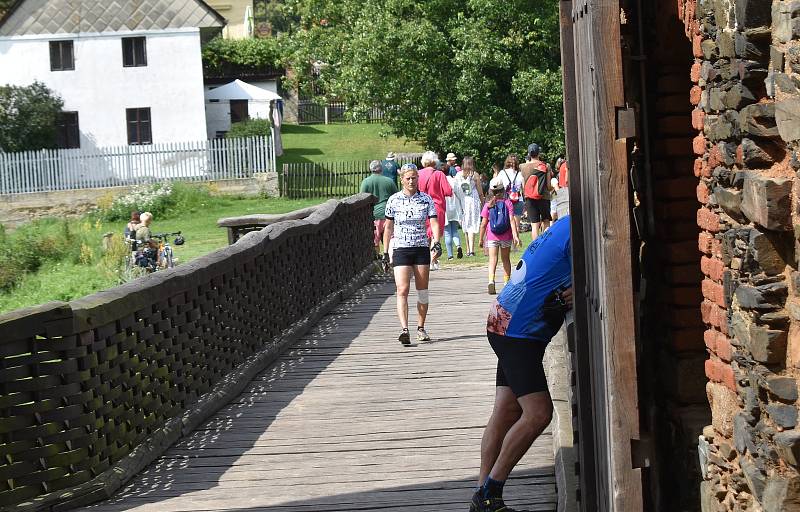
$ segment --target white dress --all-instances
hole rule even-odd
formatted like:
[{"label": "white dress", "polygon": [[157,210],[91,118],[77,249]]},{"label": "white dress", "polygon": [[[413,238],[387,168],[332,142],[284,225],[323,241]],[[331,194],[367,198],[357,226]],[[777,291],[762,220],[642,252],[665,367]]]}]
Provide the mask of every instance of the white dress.
[{"label": "white dress", "polygon": [[460,196],[462,199],[462,216],[461,225],[464,232],[475,234],[479,232],[481,220],[480,214],[481,206],[480,198],[475,181],[475,173],[466,178],[464,177],[462,172],[458,172],[455,177],[455,187],[458,187],[462,193]]}]

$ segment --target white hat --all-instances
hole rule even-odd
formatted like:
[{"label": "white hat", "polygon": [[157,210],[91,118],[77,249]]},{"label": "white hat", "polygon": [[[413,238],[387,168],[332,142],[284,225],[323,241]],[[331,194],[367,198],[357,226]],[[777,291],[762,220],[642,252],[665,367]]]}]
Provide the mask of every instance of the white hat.
[{"label": "white hat", "polygon": [[395,160],[396,156],[395,153],[390,151],[387,155],[386,158],[386,160]]},{"label": "white hat", "polygon": [[453,161],[457,160],[456,155],[453,153],[451,152],[446,155],[446,161],[448,161],[453,160]]}]

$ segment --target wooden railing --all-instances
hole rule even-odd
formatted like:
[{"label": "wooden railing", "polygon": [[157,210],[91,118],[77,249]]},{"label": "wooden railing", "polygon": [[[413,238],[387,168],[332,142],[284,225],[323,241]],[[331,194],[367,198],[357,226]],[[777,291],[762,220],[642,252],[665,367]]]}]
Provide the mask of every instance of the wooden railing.
[{"label": "wooden railing", "polygon": [[304,327],[318,318],[339,299],[342,288],[354,286],[368,274],[372,259],[372,196],[362,194],[342,201],[330,200],[305,219],[280,222],[244,236],[239,242],[187,263],[69,303],[57,302],[0,315],[0,507],[4,510],[38,510],[65,509],[105,498],[186,433],[231,399]]},{"label": "wooden railing", "polygon": [[[289,198],[308,198],[345,197],[359,192],[361,183],[370,173],[369,168],[370,160],[343,162],[308,162],[283,164],[282,172],[280,176],[280,196]],[[410,162],[420,166],[420,155],[410,155],[405,158],[398,158],[399,165]]]}]

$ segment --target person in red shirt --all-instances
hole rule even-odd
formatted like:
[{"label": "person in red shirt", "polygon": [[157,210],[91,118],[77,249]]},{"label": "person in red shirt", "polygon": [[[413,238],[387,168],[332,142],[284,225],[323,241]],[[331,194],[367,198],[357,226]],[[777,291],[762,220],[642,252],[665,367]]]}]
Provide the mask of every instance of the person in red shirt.
[{"label": "person in red shirt", "polygon": [[[438,218],[445,219],[446,203],[446,198],[453,195],[452,188],[447,179],[446,174],[436,169],[438,162],[438,157],[436,153],[432,151],[428,151],[423,154],[421,163],[424,169],[419,170],[419,178],[418,187],[420,191],[426,193],[433,199]],[[437,239],[443,237],[444,223],[439,221],[439,231]],[[428,222],[428,238],[433,238],[430,226]]]}]

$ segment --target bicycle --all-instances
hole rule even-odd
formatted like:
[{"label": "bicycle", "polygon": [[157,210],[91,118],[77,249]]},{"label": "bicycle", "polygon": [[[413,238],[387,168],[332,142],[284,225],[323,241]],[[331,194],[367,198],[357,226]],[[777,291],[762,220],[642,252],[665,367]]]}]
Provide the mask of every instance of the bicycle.
[{"label": "bicycle", "polygon": [[126,239],[126,243],[130,249],[129,255],[126,258],[126,274],[136,277],[136,270],[140,268],[139,273],[149,273],[168,268],[173,268],[177,261],[168,237],[175,236],[173,243],[176,245],[183,245],[186,241],[181,235],[181,231],[169,233],[157,233],[151,235],[151,239],[158,239],[158,247],[152,247],[148,242]]},{"label": "bicycle", "polygon": [[181,235],[181,231],[169,233],[157,233],[152,235],[152,238],[159,239],[159,245],[157,251],[157,269],[174,268],[176,261],[173,251],[168,238],[175,235],[174,241],[175,245],[182,245],[185,243],[185,239]]}]

